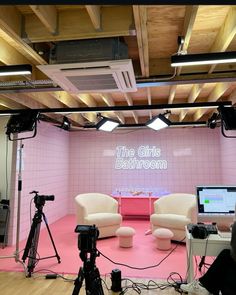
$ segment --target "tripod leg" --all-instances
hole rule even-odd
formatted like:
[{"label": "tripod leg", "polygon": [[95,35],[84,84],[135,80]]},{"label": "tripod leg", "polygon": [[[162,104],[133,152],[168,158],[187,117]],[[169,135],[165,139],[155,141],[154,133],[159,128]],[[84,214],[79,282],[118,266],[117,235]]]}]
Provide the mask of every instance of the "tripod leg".
[{"label": "tripod leg", "polygon": [[[29,258],[29,252],[32,247],[32,241],[35,240],[36,231],[38,236],[39,234],[40,226],[41,222],[41,218],[39,214],[38,213],[34,213],[36,214],[34,215],[30,231],[27,241],[26,245],[22,258],[22,259],[24,263],[28,256]],[[39,224],[39,229],[38,227]]]},{"label": "tripod leg", "polygon": [[75,281],[74,283],[75,287],[74,287],[72,295],[78,295],[82,286],[84,277],[83,272],[83,268],[81,267],[79,271],[78,276]]},{"label": "tripod leg", "polygon": [[39,239],[40,227],[41,223],[38,223],[36,227],[35,233],[33,238],[32,241],[31,247],[29,251],[29,256],[27,268],[28,270],[28,276],[31,277],[32,272],[33,272],[37,262],[37,257],[36,259],[37,253],[38,243]]},{"label": "tripod leg", "polygon": [[46,217],[44,213],[42,213],[43,219],[46,225],[46,227],[48,231],[50,238],[51,241],[55,252],[55,256],[57,257],[58,263],[62,262],[60,261],[60,257],[57,251],[52,235],[47,222]]},{"label": "tripod leg", "polygon": [[84,275],[85,279],[86,294],[93,295],[104,295],[104,292],[102,286],[100,274],[98,268],[94,265],[92,269],[86,272],[86,270]]}]

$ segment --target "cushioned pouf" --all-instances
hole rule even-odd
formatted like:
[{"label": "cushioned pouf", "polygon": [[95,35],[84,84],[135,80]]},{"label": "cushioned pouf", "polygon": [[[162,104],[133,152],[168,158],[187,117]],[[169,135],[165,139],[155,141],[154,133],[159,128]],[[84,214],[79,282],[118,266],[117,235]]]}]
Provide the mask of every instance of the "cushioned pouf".
[{"label": "cushioned pouf", "polygon": [[116,235],[119,239],[119,246],[122,247],[128,248],[133,246],[133,237],[135,234],[135,230],[131,227],[121,227],[116,230]]},{"label": "cushioned pouf", "polygon": [[156,238],[156,243],[157,249],[162,250],[169,250],[171,247],[171,239],[173,236],[174,235],[172,231],[168,229],[162,228],[157,228],[153,233],[153,234]]}]

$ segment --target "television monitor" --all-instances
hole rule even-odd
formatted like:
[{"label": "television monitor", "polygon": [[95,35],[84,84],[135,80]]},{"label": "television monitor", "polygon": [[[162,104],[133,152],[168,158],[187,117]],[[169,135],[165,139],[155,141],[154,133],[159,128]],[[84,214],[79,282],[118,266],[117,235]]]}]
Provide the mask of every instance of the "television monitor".
[{"label": "television monitor", "polygon": [[198,214],[198,222],[216,223],[219,230],[230,230],[230,225],[234,222],[235,218],[236,191],[236,186],[197,186],[196,190],[197,190]]}]

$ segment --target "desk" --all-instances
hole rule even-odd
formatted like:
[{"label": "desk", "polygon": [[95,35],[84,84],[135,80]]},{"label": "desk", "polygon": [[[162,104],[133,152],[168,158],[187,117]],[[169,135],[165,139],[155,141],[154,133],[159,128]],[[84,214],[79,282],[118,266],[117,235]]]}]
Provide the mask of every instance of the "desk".
[{"label": "desk", "polygon": [[187,281],[190,282],[194,279],[194,271],[193,256],[216,256],[224,249],[230,249],[230,238],[223,238],[221,237],[217,234],[212,234],[206,239],[194,239],[190,233],[188,232],[187,227],[185,227],[186,235],[186,241],[187,263]]},{"label": "desk", "polygon": [[118,201],[119,205],[119,213],[124,216],[150,216],[153,212],[153,202],[159,198],[158,196],[135,196],[111,195]]}]

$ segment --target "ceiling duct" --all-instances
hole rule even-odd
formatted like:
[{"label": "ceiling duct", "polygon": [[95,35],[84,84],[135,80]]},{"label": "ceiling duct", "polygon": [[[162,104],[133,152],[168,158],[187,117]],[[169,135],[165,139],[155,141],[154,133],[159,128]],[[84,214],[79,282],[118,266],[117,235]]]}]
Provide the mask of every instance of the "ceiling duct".
[{"label": "ceiling duct", "polygon": [[50,53],[50,65],[41,65],[37,67],[58,85],[66,91],[73,93],[90,92],[110,92],[114,91],[129,92],[137,91],[135,77],[132,62],[128,57],[128,52],[127,45],[118,38],[108,38],[104,39],[72,41],[59,42],[53,47]]}]

